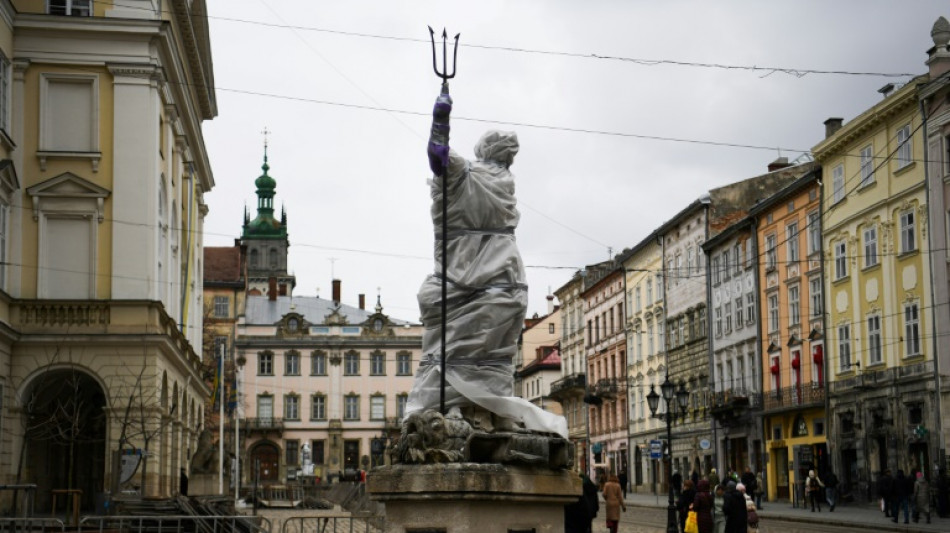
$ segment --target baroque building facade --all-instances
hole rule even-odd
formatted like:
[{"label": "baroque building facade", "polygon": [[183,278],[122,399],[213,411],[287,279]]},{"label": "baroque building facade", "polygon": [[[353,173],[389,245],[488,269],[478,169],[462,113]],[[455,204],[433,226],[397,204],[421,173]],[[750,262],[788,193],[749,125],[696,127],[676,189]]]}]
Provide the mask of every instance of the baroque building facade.
[{"label": "baroque building facade", "polygon": [[559,301],[561,324],[559,346],[561,365],[561,376],[550,384],[549,396],[560,404],[567,422],[569,439],[575,446],[574,468],[578,472],[591,476],[589,457],[588,410],[585,400],[587,389],[587,374],[584,314],[584,300],[581,296],[583,288],[582,277],[579,272],[573,275],[569,281],[553,292]]},{"label": "baroque building facade", "polygon": [[[135,490],[146,496],[168,496],[177,492],[180,468],[187,468],[209,391],[202,378],[201,355],[203,307],[201,291],[195,290],[202,273],[202,225],[208,209],[203,196],[215,185],[200,126],[217,115],[205,4],[204,0],[166,2],[159,8],[151,2],[46,2],[7,0],[0,2],[0,68],[4,86],[0,98],[0,260],[0,320],[3,332],[0,345],[0,429],[0,484],[36,483],[36,508],[49,506],[51,489],[70,488],[82,490],[81,509],[92,512],[105,491]],[[133,476],[119,476],[120,463],[139,463]]]}]

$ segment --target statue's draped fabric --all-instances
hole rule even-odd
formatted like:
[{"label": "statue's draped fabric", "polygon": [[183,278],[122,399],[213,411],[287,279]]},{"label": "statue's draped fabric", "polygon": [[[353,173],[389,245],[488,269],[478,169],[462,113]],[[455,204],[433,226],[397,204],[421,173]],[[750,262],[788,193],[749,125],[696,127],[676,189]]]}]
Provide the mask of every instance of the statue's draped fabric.
[{"label": "statue's draped fabric", "polygon": [[[514,358],[527,307],[527,288],[522,260],[517,248],[514,233],[519,219],[514,192],[514,177],[508,169],[518,150],[517,136],[511,132],[490,131],[481,138],[475,149],[477,160],[468,162],[454,151],[449,151],[447,205],[448,233],[445,407],[477,405],[499,416],[521,422],[530,430],[555,433],[567,438],[567,428],[565,419],[513,395]],[[436,273],[428,276],[419,291],[418,298],[424,326],[423,355],[407,405],[406,413],[440,408],[440,391],[442,264],[441,230],[442,226],[443,178],[434,176],[430,183],[433,202],[432,215],[436,234],[435,251]]]}]

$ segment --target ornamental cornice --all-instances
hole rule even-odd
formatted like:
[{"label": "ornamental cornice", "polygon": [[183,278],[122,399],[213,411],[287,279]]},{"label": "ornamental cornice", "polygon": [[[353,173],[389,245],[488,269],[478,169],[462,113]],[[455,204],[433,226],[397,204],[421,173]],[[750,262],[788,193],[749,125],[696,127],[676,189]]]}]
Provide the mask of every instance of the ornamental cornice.
[{"label": "ornamental cornice", "polygon": [[107,65],[107,68],[114,77],[126,77],[160,80],[159,72],[156,66],[147,64],[116,64],[112,63]]}]

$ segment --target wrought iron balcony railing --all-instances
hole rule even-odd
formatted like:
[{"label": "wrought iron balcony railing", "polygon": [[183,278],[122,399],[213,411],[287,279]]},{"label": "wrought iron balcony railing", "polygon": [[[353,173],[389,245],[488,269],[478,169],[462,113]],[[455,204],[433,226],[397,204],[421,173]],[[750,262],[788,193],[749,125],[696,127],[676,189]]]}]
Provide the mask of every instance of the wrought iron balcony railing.
[{"label": "wrought iron balcony railing", "polygon": [[811,407],[821,405],[825,402],[825,391],[824,387],[817,384],[807,383],[802,385],[786,387],[777,390],[769,391],[763,393],[763,407],[765,411],[784,409],[792,407]]},{"label": "wrought iron balcony railing", "polygon": [[268,431],[273,431],[282,432],[284,428],[284,421],[282,418],[270,417],[259,417],[257,418],[248,418],[244,419],[244,426],[245,430],[250,432],[257,431],[265,432]]},{"label": "wrought iron balcony railing", "polygon": [[579,394],[583,394],[586,384],[586,376],[582,373],[576,373],[564,377],[553,382],[550,389],[550,396],[556,399],[563,397],[572,392]]}]

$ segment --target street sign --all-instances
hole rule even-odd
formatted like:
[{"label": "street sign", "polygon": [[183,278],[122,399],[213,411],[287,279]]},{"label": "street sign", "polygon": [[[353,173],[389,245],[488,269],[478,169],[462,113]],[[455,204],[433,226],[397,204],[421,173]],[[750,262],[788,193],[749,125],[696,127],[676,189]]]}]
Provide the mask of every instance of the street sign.
[{"label": "street sign", "polygon": [[663,440],[650,440],[650,459],[662,459],[663,455]]}]

